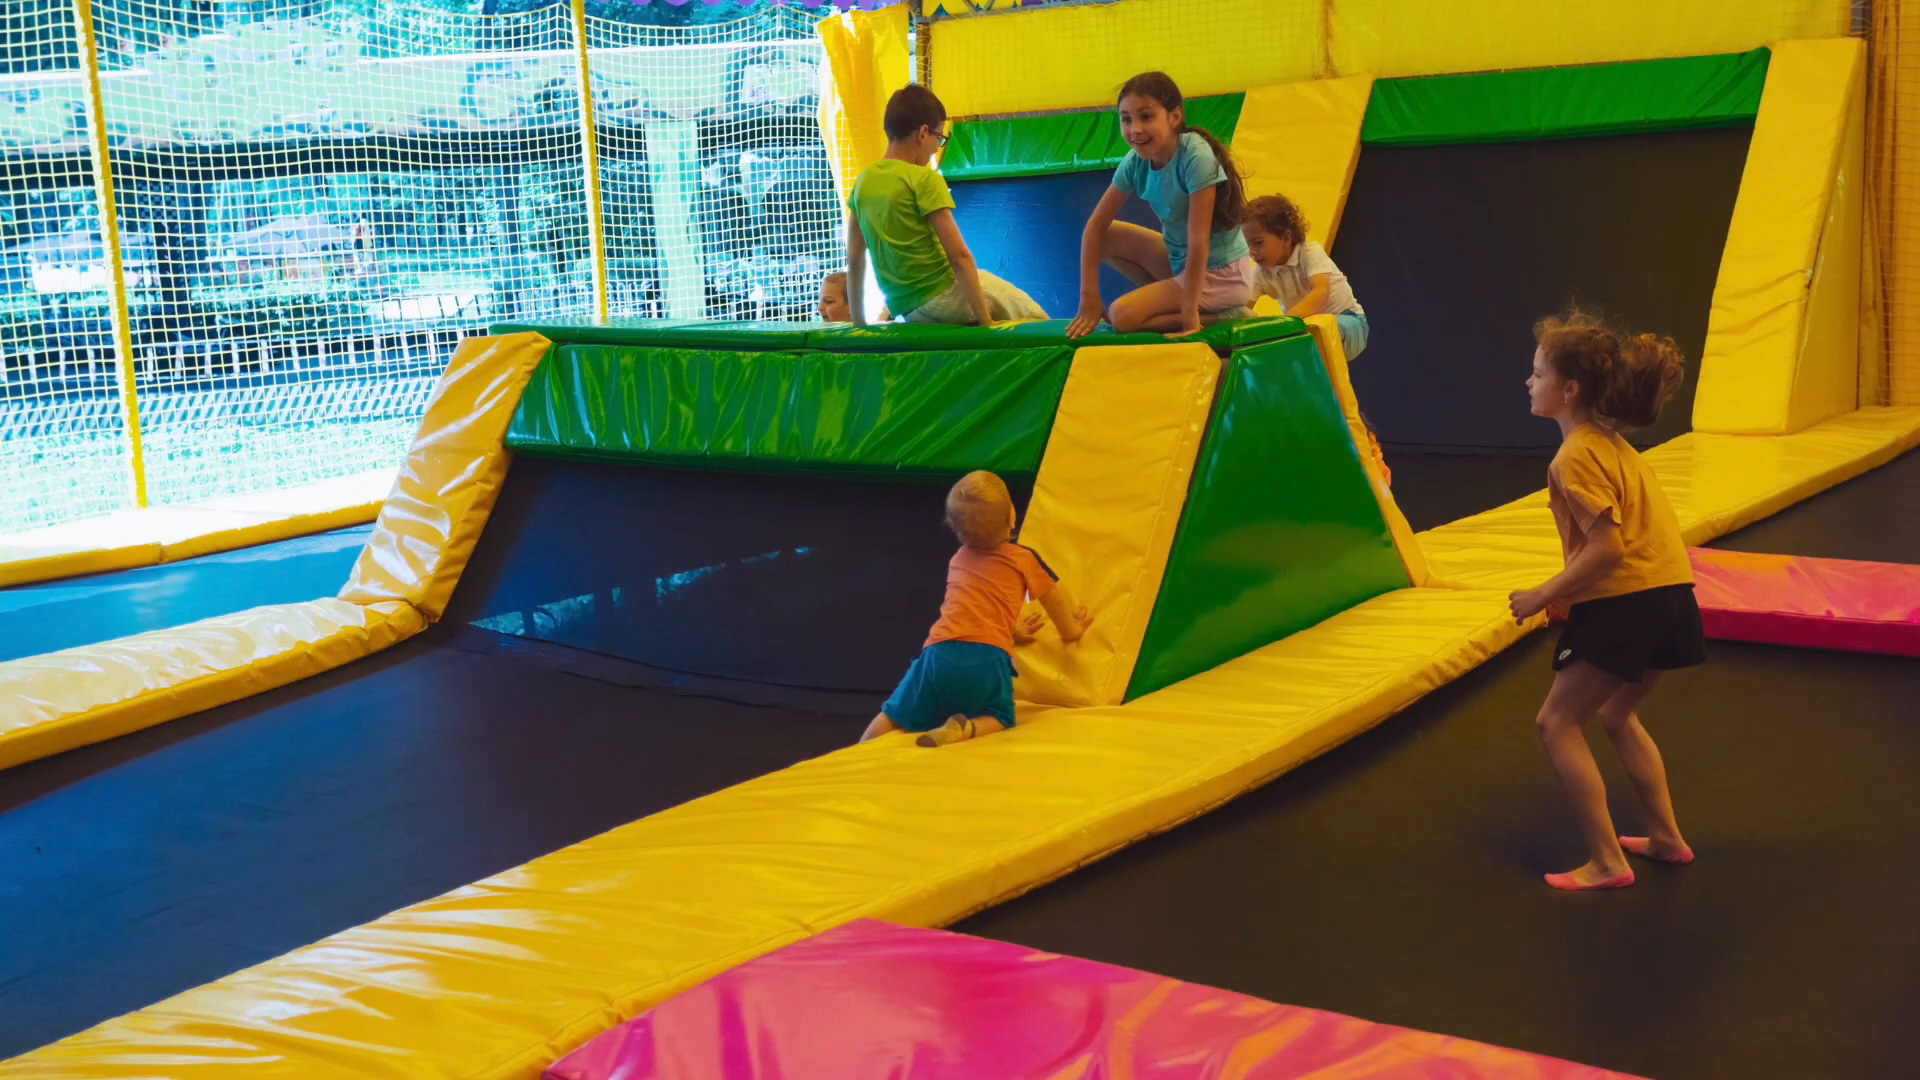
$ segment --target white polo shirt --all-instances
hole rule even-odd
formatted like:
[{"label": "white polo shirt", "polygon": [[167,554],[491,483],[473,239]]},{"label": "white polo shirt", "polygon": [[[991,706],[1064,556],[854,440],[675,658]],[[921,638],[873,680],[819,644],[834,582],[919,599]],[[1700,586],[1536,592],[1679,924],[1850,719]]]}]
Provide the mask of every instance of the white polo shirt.
[{"label": "white polo shirt", "polygon": [[1261,294],[1273,297],[1288,311],[1311,291],[1313,277],[1324,274],[1330,277],[1329,291],[1323,310],[1307,314],[1365,313],[1355,298],[1346,277],[1317,242],[1307,241],[1296,245],[1288,260],[1282,265],[1272,268],[1259,267],[1257,272],[1256,287]]}]

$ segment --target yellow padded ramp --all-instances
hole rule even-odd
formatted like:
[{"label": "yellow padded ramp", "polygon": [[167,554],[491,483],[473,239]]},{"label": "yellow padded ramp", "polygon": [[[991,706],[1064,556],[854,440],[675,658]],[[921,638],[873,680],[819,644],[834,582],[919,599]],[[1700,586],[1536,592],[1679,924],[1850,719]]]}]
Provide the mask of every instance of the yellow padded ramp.
[{"label": "yellow padded ramp", "polygon": [[1359,155],[1361,130],[1374,79],[1364,75],[1341,79],[1315,80],[1260,87],[1246,92],[1231,148],[1244,173],[1248,197],[1282,193],[1292,199],[1309,219],[1311,238],[1331,248]]},{"label": "yellow padded ramp", "polygon": [[1117,704],[1123,700],[1159,589],[1219,377],[1220,360],[1210,347],[1196,342],[1158,345],[1087,347],[1075,352],[1038,474],[1020,540],[1042,554],[1076,599],[1094,612],[1095,623],[1080,643],[1065,647],[1051,626],[1034,645],[1018,651],[1016,692],[1023,701],[1062,706]]},{"label": "yellow padded ramp", "polygon": [[503,439],[525,386],[551,346],[547,339],[535,333],[470,337],[460,343],[430,400],[423,421],[367,544],[339,597],[363,605],[398,600],[409,602],[431,623],[439,618],[487,521],[510,463]]},{"label": "yellow padded ramp", "polygon": [[0,769],[106,739],[282,686],[370,654],[423,629],[425,624],[410,606],[397,602],[368,607],[331,598],[300,603],[271,605],[166,630],[0,663]]},{"label": "yellow padded ramp", "polygon": [[1392,77],[1573,65],[1745,51],[1785,39],[1847,34],[1850,11],[1842,0],[1743,0],[1721,3],[1674,3],[1669,0],[1457,0],[1441,4],[1416,0],[1339,0],[1328,5],[1327,41],[1334,71]]},{"label": "yellow padded ramp", "polygon": [[[1854,407],[1857,390],[1856,332],[1832,326],[1833,313],[1824,313],[1818,341],[1808,336],[1809,289],[1828,225],[1835,180],[1842,172],[1849,139],[1860,126],[1865,74],[1865,43],[1854,38],[1780,42],[1775,46],[1716,282],[1693,416],[1694,431],[1733,434],[1783,434]],[[1858,295],[1858,207],[1850,221],[1835,221],[1826,242],[1836,255],[1854,254],[1843,268],[1828,260],[1826,289]],[[1857,327],[1857,310],[1848,310],[1848,323]]]},{"label": "yellow padded ramp", "polygon": [[1203,8],[1177,0],[1128,0],[1095,6],[1066,6],[1001,15],[936,21],[931,28],[932,86],[953,118],[1114,105],[1118,88],[1132,75],[1156,69],[1169,73],[1188,97],[1240,93],[1251,87],[1313,78],[1320,55],[1318,0],[1208,0]]},{"label": "yellow padded ramp", "polygon": [[1502,594],[1408,589],[1377,598],[1314,628],[1127,706],[1053,711],[1005,735],[930,754],[895,736],[839,751],[614,830],[497,876],[90,1029],[0,1066],[0,1077],[64,1078],[245,1076],[251,1080],[377,1077],[525,1078],[598,1032],[737,963],[858,917],[941,926],[1201,812],[1347,739],[1517,639]]},{"label": "yellow padded ramp", "polygon": [[[1861,409],[1787,436],[1746,436],[1691,433],[1644,452],[1674,506],[1688,544],[1699,545],[1752,523],[1827,488],[1881,465],[1920,443],[1920,407]],[[1558,571],[1563,561],[1544,490],[1507,505],[1417,535],[1436,584],[1485,589],[1531,588]]]},{"label": "yellow padded ramp", "polygon": [[389,468],[291,488],[176,506],[131,510],[66,524],[0,536],[0,587],[165,563],[373,521],[392,483],[394,472]]},{"label": "yellow padded ramp", "polygon": [[1429,571],[1422,549],[1414,537],[1407,520],[1392,496],[1384,464],[1374,440],[1370,438],[1352,387],[1347,359],[1339,332],[1337,317],[1317,314],[1306,320],[1341,405],[1352,438],[1409,580],[1416,587],[1428,585]]}]

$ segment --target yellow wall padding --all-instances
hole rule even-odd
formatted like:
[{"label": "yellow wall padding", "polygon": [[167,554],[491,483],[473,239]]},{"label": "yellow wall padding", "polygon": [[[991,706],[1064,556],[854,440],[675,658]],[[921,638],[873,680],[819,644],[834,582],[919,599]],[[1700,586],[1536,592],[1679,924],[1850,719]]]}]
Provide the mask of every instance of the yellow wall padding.
[{"label": "yellow wall padding", "polygon": [[1343,410],[1349,430],[1410,582],[1416,586],[1428,585],[1429,570],[1420,545],[1416,542],[1407,520],[1394,499],[1377,443],[1370,437],[1353,389],[1336,317],[1318,314],[1306,320]]},{"label": "yellow wall padding", "polygon": [[1025,702],[1070,706],[1116,704],[1123,699],[1158,592],[1213,399],[1221,363],[1210,347],[1195,342],[1159,345],[1087,347],[1077,350],[1059,403],[1020,540],[1040,552],[1077,600],[1094,612],[1095,624],[1080,642],[1067,647],[1050,627],[1035,644],[1018,650],[1016,693]]},{"label": "yellow wall padding", "polygon": [[550,347],[547,339],[533,332],[507,335],[471,337],[461,341],[433,394],[417,434],[367,544],[339,597],[362,605],[401,599],[413,605],[430,622],[438,620],[484,527],[507,472],[509,459],[503,439],[524,387]]},{"label": "yellow wall padding", "polygon": [[748,959],[858,917],[942,926],[1210,808],[1362,731],[1518,638],[1502,593],[1415,589],[1386,594],[1316,627],[1127,706],[1051,711],[1010,732],[932,753],[894,736],[842,750],[660,813],[0,1064],[0,1077],[62,1078],[247,1076],[251,1080],[423,1076],[534,1080],[544,1066],[604,1029]]},{"label": "yellow wall padding", "polygon": [[186,505],[138,509],[16,534],[0,539],[0,587],[165,563],[373,521],[393,480],[393,470],[379,470],[286,489],[235,496]]},{"label": "yellow wall padding", "polygon": [[1294,201],[1308,217],[1310,237],[1331,249],[1360,150],[1360,134],[1373,83],[1369,75],[1341,79],[1313,80],[1262,87],[1247,91],[1231,148],[1243,171],[1249,197],[1282,193]]},{"label": "yellow wall padding", "polygon": [[1863,54],[1855,72],[1818,250],[1811,276],[1800,351],[1788,400],[1787,431],[1797,431],[1819,421],[1873,403],[1859,400],[1863,341],[1872,337],[1862,324],[1866,111],[1866,62]]},{"label": "yellow wall padding", "polygon": [[271,605],[166,630],[0,663],[0,768],[101,741],[282,686],[370,654],[423,629],[425,623],[409,605],[395,602],[368,607],[331,598],[300,603]]},{"label": "yellow wall padding", "polygon": [[[1699,546],[1879,465],[1920,444],[1920,408],[1874,408],[1847,413],[1787,436],[1749,436],[1691,433],[1644,452],[1673,505],[1687,543]],[[1534,587],[1560,570],[1563,556],[1543,491],[1506,505],[1417,535],[1435,583],[1467,588],[1506,590]]]},{"label": "yellow wall padding", "polygon": [[844,197],[861,170],[883,157],[888,142],[882,123],[888,97],[910,81],[908,41],[910,35],[907,6],[899,4],[876,11],[855,10],[821,19],[816,28],[826,53],[833,78],[828,93],[822,96],[820,120],[824,144],[833,149],[833,163]]},{"label": "yellow wall padding", "polygon": [[1746,51],[1784,39],[1825,37],[1847,33],[1850,17],[1848,0],[1741,0],[1737,2],[1675,3],[1670,0],[1425,0],[1328,0],[1328,47],[1334,73],[1390,77],[1555,66]]},{"label": "yellow wall padding", "polygon": [[[1830,317],[1822,320],[1823,341],[1808,336],[1809,287],[1823,242],[1835,180],[1842,172],[1850,125],[1863,103],[1865,46],[1860,40],[1840,38],[1775,44],[1714,292],[1693,417],[1695,431],[1747,434],[1780,434],[1852,408],[1857,390],[1857,359],[1850,347],[1854,334],[1835,330]],[[1857,297],[1858,264],[1829,259],[1827,288]],[[1858,251],[1857,236],[1833,235],[1826,240],[1836,254]],[[1858,229],[1858,213],[1849,221],[1833,221],[1837,230]]]},{"label": "yellow wall padding", "polygon": [[1886,2],[1873,4],[1871,98],[1869,237],[1874,245],[1867,281],[1878,288],[1869,296],[1876,317],[1868,320],[1869,327],[1878,326],[1877,350],[1868,354],[1863,402],[1920,406],[1920,12],[1909,27],[1910,3]]},{"label": "yellow wall padding", "polygon": [[1125,0],[1119,3],[1063,7],[934,22],[931,28],[932,84],[951,116],[963,117],[1058,109],[1114,106],[1119,86],[1135,74],[1156,69],[1170,74],[1187,97],[1244,92],[1246,88],[1313,78],[1320,58],[1320,0]]}]

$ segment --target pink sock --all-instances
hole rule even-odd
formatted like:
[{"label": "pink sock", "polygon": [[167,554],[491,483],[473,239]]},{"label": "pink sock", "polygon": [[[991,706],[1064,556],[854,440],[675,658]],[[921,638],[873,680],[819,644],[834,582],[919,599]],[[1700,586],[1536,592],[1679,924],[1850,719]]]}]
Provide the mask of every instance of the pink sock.
[{"label": "pink sock", "polygon": [[1631,854],[1661,862],[1678,865],[1688,864],[1694,860],[1694,854],[1689,847],[1676,854],[1663,856],[1654,854],[1651,848],[1650,838],[1620,836],[1618,840],[1623,850]]}]

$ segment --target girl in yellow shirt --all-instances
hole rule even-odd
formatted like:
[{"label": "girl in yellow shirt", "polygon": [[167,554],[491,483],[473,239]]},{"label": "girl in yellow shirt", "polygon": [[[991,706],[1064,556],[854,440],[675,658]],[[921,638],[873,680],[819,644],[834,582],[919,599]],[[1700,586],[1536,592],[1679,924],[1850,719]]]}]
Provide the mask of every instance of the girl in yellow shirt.
[{"label": "girl in yellow shirt", "polygon": [[[1652,472],[1620,432],[1650,425],[1684,378],[1684,360],[1672,339],[1644,333],[1630,338],[1589,315],[1576,311],[1535,324],[1537,346],[1528,383],[1533,414],[1558,421],[1564,440],[1549,469],[1549,504],[1564,547],[1565,569],[1537,588],[1511,593],[1512,614],[1521,622],[1544,610],[1565,611],[1567,622],[1554,654],[1556,677],[1536,720],[1540,738],[1572,802],[1591,858],[1572,872],[1545,875],[1550,887],[1569,890],[1621,888],[1636,880],[1625,853],[1677,864],[1693,861],[1675,817],[1662,758],[1636,713],[1664,671],[1699,665],[1706,655],[1688,554],[1675,513]],[[1602,779],[1585,737],[1585,723],[1596,716],[1615,745],[1649,818],[1648,837],[1616,837]]]}]

